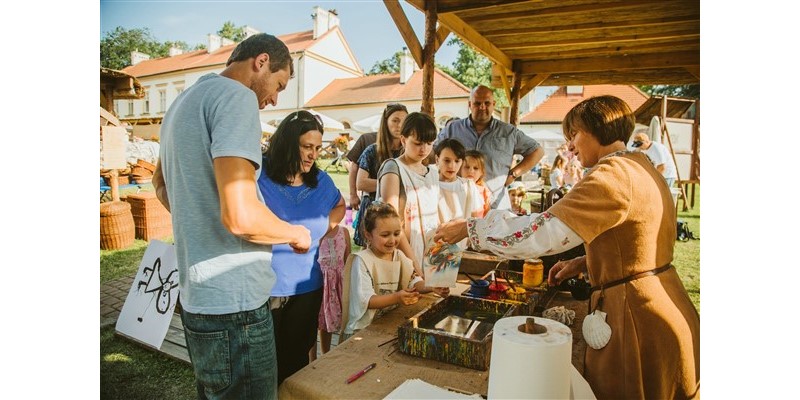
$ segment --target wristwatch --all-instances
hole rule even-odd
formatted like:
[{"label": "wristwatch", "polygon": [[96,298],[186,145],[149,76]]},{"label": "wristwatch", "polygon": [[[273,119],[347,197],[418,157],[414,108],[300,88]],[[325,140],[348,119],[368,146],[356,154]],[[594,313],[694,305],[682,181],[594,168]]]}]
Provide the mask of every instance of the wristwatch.
[{"label": "wristwatch", "polygon": [[511,176],[516,179],[518,177],[513,169],[510,169],[508,175]]}]

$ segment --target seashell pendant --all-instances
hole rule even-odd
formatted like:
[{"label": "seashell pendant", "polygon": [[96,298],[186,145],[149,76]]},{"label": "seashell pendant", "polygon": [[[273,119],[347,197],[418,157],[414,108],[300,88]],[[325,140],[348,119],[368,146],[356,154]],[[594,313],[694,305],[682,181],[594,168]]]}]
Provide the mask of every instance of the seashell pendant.
[{"label": "seashell pendant", "polygon": [[607,313],[597,310],[586,316],[583,322],[582,331],[585,341],[592,349],[599,350],[606,346],[610,340],[611,334],[611,327],[606,321]]}]

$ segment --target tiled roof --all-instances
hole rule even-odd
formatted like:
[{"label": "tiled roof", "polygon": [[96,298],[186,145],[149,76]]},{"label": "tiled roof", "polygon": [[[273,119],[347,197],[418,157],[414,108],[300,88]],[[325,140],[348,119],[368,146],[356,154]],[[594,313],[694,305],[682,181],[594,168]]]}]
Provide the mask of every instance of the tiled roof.
[{"label": "tiled roof", "polygon": [[[206,49],[185,53],[171,57],[165,57],[143,61],[133,66],[126,67],[122,71],[138,78],[157,74],[203,67],[218,65],[224,66],[224,65],[237,44],[230,44],[219,48],[213,53],[209,54]],[[286,44],[290,53],[300,52],[308,48],[334,30],[332,29],[316,40],[313,39],[313,30],[294,33],[278,36],[278,38]]]},{"label": "tiled roof", "polygon": [[[400,84],[400,73],[337,79],[333,81],[305,104],[306,108],[325,106],[353,104],[363,104],[392,101],[422,100],[422,86],[423,70],[417,70],[405,84]],[[469,89],[449,75],[439,69],[435,69],[434,78],[434,92],[433,97],[437,99],[446,98],[469,98]]]},{"label": "tiled roof", "polygon": [[583,87],[583,94],[571,94],[567,95],[565,86],[560,87],[532,111],[524,115],[520,119],[520,123],[560,123],[571,108],[580,102],[591,97],[603,95],[612,95],[618,97],[626,102],[629,106],[634,111],[647,100],[650,96],[634,86],[630,85],[588,85]]}]

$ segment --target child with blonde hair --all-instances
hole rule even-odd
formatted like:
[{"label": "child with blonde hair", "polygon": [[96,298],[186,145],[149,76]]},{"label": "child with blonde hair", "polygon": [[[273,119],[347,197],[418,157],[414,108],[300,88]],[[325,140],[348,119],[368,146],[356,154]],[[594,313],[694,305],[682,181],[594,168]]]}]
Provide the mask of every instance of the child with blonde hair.
[{"label": "child with blonde hair", "polygon": [[485,175],[485,159],[483,154],[477,150],[467,150],[465,154],[464,161],[459,175],[472,181],[475,183],[479,193],[478,204],[481,209],[481,214],[477,217],[482,217],[486,215],[490,209],[492,201],[492,192],[485,184],[483,179]]},{"label": "child with blonde hair", "polygon": [[528,211],[523,207],[523,203],[526,196],[526,191],[524,185],[520,182],[512,182],[508,187],[508,192],[511,205],[511,211],[517,215],[520,216],[528,215]]}]

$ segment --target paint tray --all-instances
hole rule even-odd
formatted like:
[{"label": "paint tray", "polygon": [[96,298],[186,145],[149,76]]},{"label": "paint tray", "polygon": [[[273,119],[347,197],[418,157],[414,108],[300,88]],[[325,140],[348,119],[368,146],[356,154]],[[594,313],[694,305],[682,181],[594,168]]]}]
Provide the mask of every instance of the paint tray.
[{"label": "paint tray", "polygon": [[494,323],[501,318],[514,315],[516,305],[513,304],[459,296],[449,296],[423,310],[409,319],[398,328],[398,342],[400,351],[409,355],[445,362],[478,370],[488,370],[490,358],[492,336]]},{"label": "paint tray", "polygon": [[[461,296],[480,299],[490,301],[497,301],[512,304],[516,306],[514,315],[534,315],[535,309],[546,290],[542,288],[536,288],[530,289],[522,287],[522,273],[508,270],[499,270],[495,271],[498,276],[493,278],[491,271],[480,278],[492,282],[496,282],[503,286],[510,287],[505,277],[508,277],[517,287],[525,289],[525,293],[513,296],[506,292],[490,290],[487,295],[476,295],[471,292],[471,288],[468,288],[461,293]],[[506,276],[502,278],[499,276]]]}]

